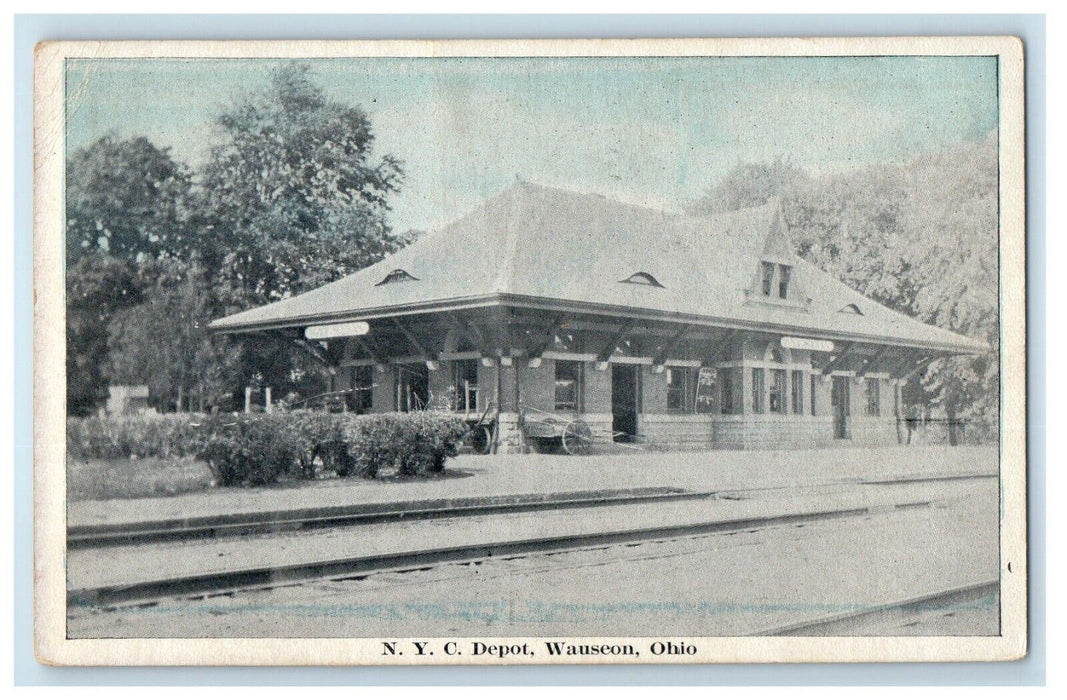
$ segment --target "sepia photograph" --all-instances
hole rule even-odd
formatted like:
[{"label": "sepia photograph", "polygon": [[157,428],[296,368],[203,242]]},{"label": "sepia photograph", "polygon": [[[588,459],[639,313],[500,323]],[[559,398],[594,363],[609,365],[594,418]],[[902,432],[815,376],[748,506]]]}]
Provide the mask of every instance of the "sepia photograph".
[{"label": "sepia photograph", "polygon": [[39,659],[63,663],[653,663],[827,660],[977,660],[1018,658],[1026,652],[1025,405],[1021,44],[1007,36],[945,39],[550,42],[121,42],[39,44],[36,62],[36,610]]}]

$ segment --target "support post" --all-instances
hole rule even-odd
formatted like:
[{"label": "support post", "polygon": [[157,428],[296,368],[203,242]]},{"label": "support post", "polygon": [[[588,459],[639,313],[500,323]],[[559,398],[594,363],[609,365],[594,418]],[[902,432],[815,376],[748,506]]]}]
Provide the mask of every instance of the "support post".
[{"label": "support post", "polygon": [[246,414],[251,412],[252,391],[252,387],[246,385],[245,390],[244,411]]},{"label": "support post", "polygon": [[266,413],[272,413],[272,388],[269,386],[265,388],[265,402],[264,407]]}]

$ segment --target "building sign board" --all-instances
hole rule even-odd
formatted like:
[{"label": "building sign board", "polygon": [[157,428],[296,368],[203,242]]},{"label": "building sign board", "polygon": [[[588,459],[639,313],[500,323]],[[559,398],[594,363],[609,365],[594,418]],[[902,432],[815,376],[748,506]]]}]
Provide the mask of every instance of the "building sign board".
[{"label": "building sign board", "polygon": [[307,327],[305,334],[306,338],[310,340],[319,340],[342,337],[359,336],[366,335],[370,329],[368,322],[359,321],[357,322],[351,322]]},{"label": "building sign board", "polygon": [[823,352],[832,352],[835,344],[831,341],[798,337],[792,337],[786,336],[781,339],[781,346],[790,349],[807,350]]}]

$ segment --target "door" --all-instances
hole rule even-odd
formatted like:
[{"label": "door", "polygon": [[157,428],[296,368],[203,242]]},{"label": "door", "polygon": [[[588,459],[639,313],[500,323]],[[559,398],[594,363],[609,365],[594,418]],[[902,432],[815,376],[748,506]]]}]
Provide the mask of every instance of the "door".
[{"label": "door", "polygon": [[849,377],[845,376],[832,376],[831,402],[833,417],[834,439],[849,439],[850,394]]},{"label": "door", "polygon": [[632,442],[637,433],[638,399],[639,401],[637,367],[632,365],[612,365],[612,427],[616,442]]}]

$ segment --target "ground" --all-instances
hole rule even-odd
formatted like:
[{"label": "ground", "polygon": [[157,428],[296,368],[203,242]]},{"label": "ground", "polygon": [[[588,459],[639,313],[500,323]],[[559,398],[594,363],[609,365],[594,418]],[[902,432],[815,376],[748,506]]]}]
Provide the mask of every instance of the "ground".
[{"label": "ground", "polygon": [[[387,483],[340,479],[291,489],[220,489],[171,497],[71,503],[70,524],[115,527],[238,512],[265,515],[343,504],[405,508],[415,501],[449,505],[459,499],[659,487],[707,493],[702,498],[534,511],[527,510],[190,540],[72,548],[67,555],[68,588],[73,591],[118,590],[144,582],[267,568],[269,583],[211,593],[156,596],[149,604],[73,605],[68,619],[70,636],[323,636],[433,634],[650,634],[654,632],[695,635],[758,634],[956,589],[995,584],[999,577],[997,459],[993,449],[940,447],[782,452],[647,453],[587,458],[535,455],[460,458],[452,467],[456,477],[435,482]],[[928,611],[887,612],[855,622],[831,623],[825,634],[996,634],[999,602],[985,595]],[[507,543],[570,537],[595,539],[605,533],[680,526],[684,532],[509,553]],[[278,575],[306,563],[369,560],[408,553],[408,564],[378,566],[353,574]],[[431,553],[475,544],[486,556],[441,559]],[[709,523],[748,523],[713,531],[685,529]],[[833,511],[843,516],[807,517]]]},{"label": "ground", "polygon": [[[109,611],[76,609],[68,620],[71,637],[296,637],[373,636],[654,635],[721,636],[764,634],[801,622],[818,620],[945,590],[996,580],[999,572],[995,480],[976,480],[965,483],[912,485],[892,498],[928,501],[930,505],[811,523],[776,524],[727,533],[676,537],[563,552],[497,557],[356,576],[342,576],[218,595],[168,600],[147,607],[119,606]],[[997,601],[987,598],[956,605],[914,621],[835,630],[834,634],[998,634]],[[341,531],[258,539],[278,559],[317,545],[326,553],[351,545],[354,532]],[[493,531],[500,538],[523,530],[512,515],[421,523],[440,533]],[[167,560],[212,549],[221,555],[235,555],[233,544],[168,545]],[[619,526],[624,508],[601,516],[608,525]],[[391,526],[382,525],[365,536],[387,536]],[[587,509],[579,517],[595,517],[595,509]],[[667,510],[647,517],[673,517]]]},{"label": "ground", "polygon": [[939,447],[895,446],[875,449],[871,448],[771,451],[630,452],[623,454],[577,457],[539,454],[478,456],[465,455],[449,461],[444,478],[429,480],[387,481],[353,478],[323,480],[254,488],[217,488],[163,497],[147,497],[124,499],[68,500],[68,521],[70,525],[136,522],[231,513],[437,499],[613,489],[671,487],[698,491],[773,488],[911,475],[923,477],[973,473],[997,474],[998,467],[996,447]]}]

